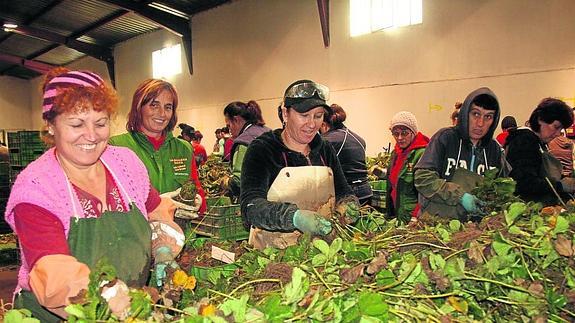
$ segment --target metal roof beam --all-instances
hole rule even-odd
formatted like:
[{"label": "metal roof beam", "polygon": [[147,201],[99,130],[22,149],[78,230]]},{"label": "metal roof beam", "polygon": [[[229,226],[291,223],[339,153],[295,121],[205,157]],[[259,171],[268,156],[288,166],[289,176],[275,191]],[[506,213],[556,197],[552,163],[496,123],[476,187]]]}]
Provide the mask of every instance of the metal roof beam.
[{"label": "metal roof beam", "polygon": [[43,74],[55,67],[53,65],[27,59],[12,55],[0,53],[0,61],[11,63],[11,64],[23,66],[29,69],[39,73]]},{"label": "metal roof beam", "polygon": [[66,46],[88,55],[104,61],[108,60],[113,57],[111,49],[77,40],[72,37],[66,37],[56,33],[45,30],[38,29],[28,26],[19,26],[12,31],[25,36],[32,37]]},{"label": "metal roof beam", "polygon": [[326,48],[329,47],[330,43],[329,17],[329,0],[317,0],[320,22],[322,30],[323,41]]},{"label": "metal roof beam", "polygon": [[151,7],[146,4],[137,3],[132,1],[124,0],[102,0],[108,3],[118,6],[124,9],[129,10],[154,22],[173,33],[181,37],[187,61],[190,74],[193,74],[192,53],[191,40],[192,36],[190,23],[189,19],[187,19],[177,16],[168,13]]}]

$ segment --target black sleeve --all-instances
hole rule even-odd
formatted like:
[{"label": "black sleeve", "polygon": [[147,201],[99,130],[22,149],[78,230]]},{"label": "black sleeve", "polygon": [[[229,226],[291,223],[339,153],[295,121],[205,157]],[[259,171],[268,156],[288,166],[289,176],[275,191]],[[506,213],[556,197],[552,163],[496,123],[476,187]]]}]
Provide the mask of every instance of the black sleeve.
[{"label": "black sleeve", "polygon": [[540,171],[542,160],[539,144],[528,136],[518,136],[510,142],[508,140],[507,151],[507,160],[512,168],[510,175],[517,183],[516,192],[522,196],[533,196],[553,193],[544,177],[540,176]]},{"label": "black sleeve", "polygon": [[278,166],[275,163],[272,152],[263,144],[255,140],[248,148],[243,162],[241,180],[241,195],[240,200],[241,208],[241,212],[244,222],[248,226],[252,226],[271,231],[277,231],[290,232],[296,229],[293,223],[293,215],[297,209],[296,205],[291,203],[271,202],[267,200],[267,193],[277,174],[275,170]]},{"label": "black sleeve", "polygon": [[326,159],[327,166],[328,166],[332,169],[334,177],[334,185],[336,197],[336,202],[348,196],[354,195],[352,189],[348,184],[340,163],[338,158],[332,145],[324,141],[323,155]]}]

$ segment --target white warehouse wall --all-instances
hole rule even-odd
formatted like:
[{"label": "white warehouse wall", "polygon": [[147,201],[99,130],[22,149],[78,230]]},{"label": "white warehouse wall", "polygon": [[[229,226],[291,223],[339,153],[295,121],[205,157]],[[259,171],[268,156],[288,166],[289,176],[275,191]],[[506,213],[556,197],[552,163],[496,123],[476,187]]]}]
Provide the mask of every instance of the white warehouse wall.
[{"label": "white warehouse wall", "polygon": [[[374,155],[392,140],[388,128],[389,119],[397,110],[410,110],[417,116],[420,130],[430,136],[440,127],[449,125],[449,116],[456,101],[462,101],[469,92],[480,86],[489,86],[499,97],[503,115],[514,114],[520,123],[527,119],[534,106],[545,96],[563,97],[570,106],[575,103],[575,22],[575,0],[483,0],[479,1],[443,0],[423,0],[423,24],[384,31],[353,38],[349,36],[349,0],[330,0],[331,47],[324,48],[316,1],[256,0],[238,0],[192,17],[194,75],[189,75],[184,57],[182,61],[184,73],[169,79],[178,89],[180,98],[179,119],[200,129],[204,134],[204,143],[209,153],[214,141],[213,131],[224,124],[222,109],[230,101],[256,99],[262,107],[267,124],[273,128],[280,127],[275,111],[286,86],[296,79],[309,78],[328,85],[331,90],[331,102],[340,104],[347,111],[349,127],[364,137],[368,145],[368,155]],[[166,31],[159,31],[132,39],[116,47],[116,85],[121,98],[121,111],[113,129],[115,133],[123,132],[132,94],[138,83],[151,76],[151,51],[177,43],[180,39]],[[88,68],[107,75],[105,65],[88,57],[72,65],[73,68]],[[41,125],[39,99],[32,99],[32,124],[36,127]],[[35,80],[29,88],[37,88]]]}]

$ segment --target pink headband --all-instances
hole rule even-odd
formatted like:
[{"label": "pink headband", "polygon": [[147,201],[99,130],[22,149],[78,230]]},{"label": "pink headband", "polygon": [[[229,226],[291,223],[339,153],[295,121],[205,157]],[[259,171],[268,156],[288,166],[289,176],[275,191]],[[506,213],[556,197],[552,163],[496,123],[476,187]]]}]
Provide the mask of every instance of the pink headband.
[{"label": "pink headband", "polygon": [[98,75],[89,71],[71,71],[55,77],[48,83],[45,89],[43,97],[43,105],[42,110],[44,115],[52,109],[56,97],[58,93],[58,89],[74,86],[92,87],[93,88],[100,86],[103,82],[102,78]]}]

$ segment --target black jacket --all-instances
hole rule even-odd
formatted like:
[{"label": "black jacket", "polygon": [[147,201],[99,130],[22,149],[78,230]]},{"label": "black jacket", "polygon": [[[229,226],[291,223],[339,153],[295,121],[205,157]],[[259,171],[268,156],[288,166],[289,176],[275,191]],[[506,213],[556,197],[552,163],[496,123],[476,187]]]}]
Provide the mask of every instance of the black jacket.
[{"label": "black jacket", "polygon": [[[281,139],[282,128],[269,132],[265,133],[252,141],[247,150],[242,167],[241,188],[241,213],[245,224],[271,231],[291,232],[295,230],[293,222],[293,215],[298,208],[294,203],[272,202],[267,200],[267,192],[283,167],[310,166],[307,159],[303,154],[291,150],[285,146]],[[310,144],[309,160],[313,166],[329,166],[333,170],[336,201],[353,194],[345,178],[334,149],[317,134]]]},{"label": "black jacket", "polygon": [[[542,168],[542,151],[547,152],[547,147],[533,131],[527,128],[518,128],[509,131],[505,148],[508,161],[512,168],[510,175],[517,183],[516,188],[516,192],[520,197],[526,201],[534,201],[541,202],[545,205],[555,205],[559,202],[549,183],[546,181],[544,172]],[[551,182],[555,189],[563,197],[569,197],[563,191],[562,186],[560,182]]]}]

